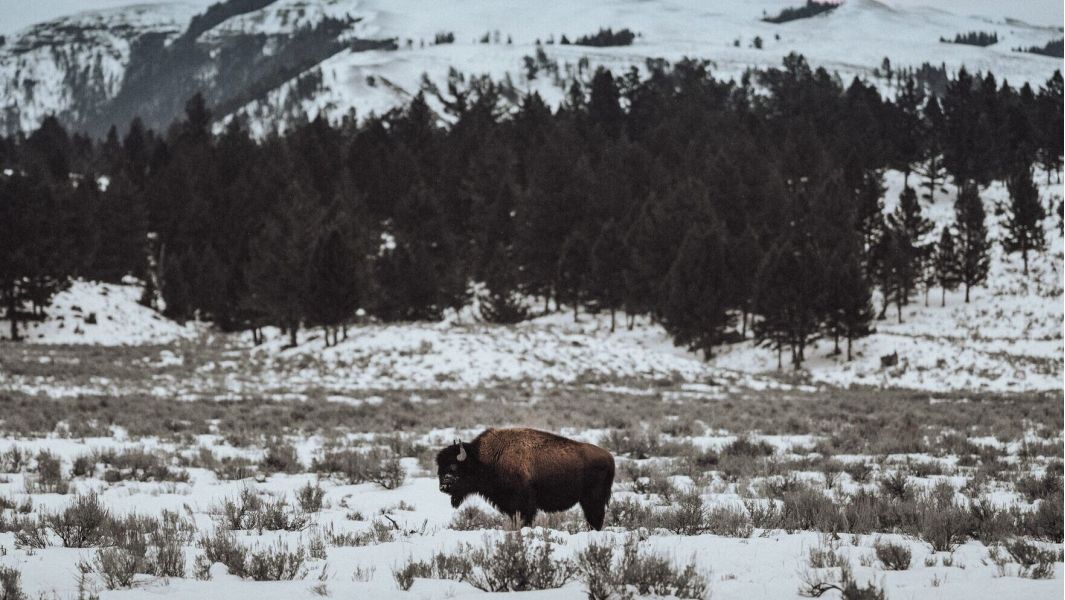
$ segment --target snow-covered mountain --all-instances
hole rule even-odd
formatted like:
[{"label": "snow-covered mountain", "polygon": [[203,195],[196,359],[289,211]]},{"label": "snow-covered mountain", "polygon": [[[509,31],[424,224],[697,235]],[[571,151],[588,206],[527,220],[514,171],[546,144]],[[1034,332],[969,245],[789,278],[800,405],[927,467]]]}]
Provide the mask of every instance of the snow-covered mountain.
[{"label": "snow-covered mountain", "polygon": [[[233,0],[208,7],[204,0],[145,3],[122,7],[116,0],[93,0],[55,9],[62,16],[5,34],[0,45],[0,132],[33,128],[46,114],[56,114],[69,124],[100,135],[110,124],[124,125],[137,114],[151,126],[163,127],[179,114],[187,97],[202,90],[219,116],[244,113],[258,131],[278,126],[299,115],[340,117],[354,108],[359,115],[383,111],[405,101],[421,87],[423,74],[436,83],[444,83],[450,70],[510,79],[517,91],[536,89],[549,99],[560,100],[569,78],[589,76],[582,64],[620,69],[643,65],[648,57],[674,60],[687,56],[712,59],[723,76],[738,76],[747,68],[779,65],[782,57],[793,51],[844,76],[872,76],[887,57],[895,68],[928,63],[990,71],[1014,84],[1045,81],[1060,64],[1060,59],[1011,51],[1016,47],[1040,46],[1062,36],[1061,26],[1026,23],[1013,18],[1005,2],[1000,15],[988,10],[972,17],[962,5],[958,14],[908,1],[847,0],[830,13],[777,25],[761,20],[800,0],[586,0],[579,3],[557,0]],[[599,48],[551,43],[597,32],[600,27],[627,28],[639,34],[631,46]],[[940,43],[940,38],[971,31],[994,31],[1001,41],[988,47]],[[538,41],[551,68],[530,78],[525,59],[537,55]],[[453,43],[436,43],[437,34],[453,34]]]}]

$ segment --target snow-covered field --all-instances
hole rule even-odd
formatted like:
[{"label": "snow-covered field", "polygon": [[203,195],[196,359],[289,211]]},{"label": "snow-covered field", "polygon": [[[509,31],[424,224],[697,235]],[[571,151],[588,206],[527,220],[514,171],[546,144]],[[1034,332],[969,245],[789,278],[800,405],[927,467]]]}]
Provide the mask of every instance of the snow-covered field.
[{"label": "snow-covered field", "polygon": [[[1039,174],[1041,197],[1049,208],[1046,251],[1033,256],[1025,277],[1018,256],[1001,252],[1003,185],[984,190],[993,247],[989,280],[964,301],[964,290],[917,296],[898,319],[893,306],[847,362],[825,339],[808,349],[803,371],[777,370],[776,354],[750,340],[718,349],[710,362],[673,344],[663,329],[643,316],[611,333],[608,314],[553,312],[512,327],[485,324],[468,308],[439,323],[360,324],[329,348],[319,330],[303,330],[296,348],[276,329],[257,347],[248,335],[220,333],[204,323],[177,324],[139,304],[139,287],[78,281],[57,295],[44,320],[21,324],[25,342],[0,344],[0,585],[17,569],[26,598],[408,598],[427,599],[504,597],[473,585],[521,551],[497,546],[523,535],[532,549],[552,540],[552,555],[509,579],[527,582],[553,568],[559,587],[519,592],[517,598],[588,598],[590,572],[578,568],[590,547],[635,542],[641,554],[664,558],[657,568],[636,575],[629,590],[669,595],[664,571],[694,569],[681,579],[705,581],[705,596],[716,599],[795,598],[850,581],[897,599],[1061,598],[1063,576],[1063,291],[1062,186]],[[421,85],[422,74],[441,84],[451,69],[500,77],[559,102],[563,91],[551,75],[527,79],[522,60],[541,47],[565,74],[583,59],[618,70],[642,65],[646,58],[706,57],[726,76],[779,63],[792,50],[843,76],[871,77],[886,56],[896,68],[929,62],[992,72],[1013,84],[1044,82],[1061,60],[1009,51],[1062,37],[1058,3],[848,0],[830,15],[776,26],[759,20],[801,0],[611,0],[520,2],[492,0],[279,0],[261,10],[228,19],[203,36],[292,31],[328,16],[360,19],[350,36],[397,39],[397,51],[341,52],[321,63],[324,87],[298,107],[309,115],[380,112],[407,100]],[[174,37],[211,1],[41,0],[0,25],[0,83],[5,109],[26,124],[76,106],[65,80],[103,72],[102,100],[119,90],[134,39],[147,31]],[[579,511],[544,517],[521,533],[476,497],[456,511],[438,490],[433,455],[456,438],[468,440],[488,426],[534,426],[604,446],[619,464],[605,531],[589,531]],[[545,42],[593,33],[601,27],[628,27],[641,34],[629,48],[582,48]],[[246,107],[260,133],[278,123],[294,86],[290,81]],[[938,229],[954,218],[951,186],[923,207]],[[989,48],[938,43],[967,31],[996,31],[1002,41]],[[892,210],[902,188],[901,173],[888,172],[885,211]],[[455,33],[455,44],[428,43],[443,31]],[[895,353],[899,365],[883,368],[880,357]],[[30,36],[25,27],[58,18]]]},{"label": "snow-covered field", "polygon": [[[482,548],[514,533],[482,500],[472,499],[456,512],[438,490],[430,456],[457,436],[470,437],[474,430],[435,430],[382,437],[358,435],[292,437],[237,447],[218,434],[133,438],[118,428],[111,437],[9,439],[0,443],[5,532],[0,535],[0,565],[21,569],[23,587],[31,597],[83,598],[95,592],[102,598],[312,598],[318,596],[378,598],[489,598],[466,581],[417,577],[405,592],[394,575],[412,561],[430,560],[436,552],[463,554],[463,543]],[[590,544],[621,543],[636,534],[641,553],[656,553],[681,566],[691,562],[707,583],[711,598],[795,598],[810,581],[838,581],[845,562],[861,587],[871,582],[893,598],[1055,598],[1061,595],[1061,511],[1044,516],[1039,507],[1060,503],[1061,479],[1043,475],[1060,470],[1061,437],[1046,429],[1024,435],[1027,444],[982,440],[988,449],[974,462],[978,438],[949,455],[936,443],[925,454],[845,454],[826,461],[823,436],[754,436],[702,435],[696,420],[691,435],[664,435],[647,449],[629,432],[573,431],[572,436],[605,444],[618,455],[619,470],[605,532],[588,532],[578,512],[541,519],[525,536],[548,535],[555,541],[551,564],[573,559]],[[107,541],[92,541],[93,524],[78,525],[89,541],[63,543],[55,518],[36,519],[63,511],[90,496],[97,497],[109,515],[97,516],[102,521],[134,514],[157,518],[168,510],[182,527],[170,540],[181,553],[168,577],[141,574],[109,591],[108,576],[121,568],[104,566]],[[802,493],[824,498],[830,511],[842,511],[860,490],[885,492],[896,473],[907,484],[893,510],[932,510],[932,490],[952,490],[947,517],[966,520],[980,500],[1023,525],[1006,525],[1007,533],[958,534],[950,550],[933,550],[934,530],[923,520],[897,529],[827,516],[785,517],[757,513],[757,507],[797,506]],[[207,540],[225,534],[252,551],[283,550],[298,556],[290,581],[259,581],[229,573],[240,566],[203,563]],[[398,463],[400,475],[378,484],[324,467],[328,452],[372,450]],[[1049,579],[1035,579],[1001,548],[1020,533],[1032,548],[1048,551]],[[520,594],[530,598],[583,598],[586,584],[579,575],[559,588]],[[912,554],[903,570],[890,570],[876,550],[892,542]],[[239,506],[254,506],[249,494],[269,503],[284,502],[267,521],[253,508],[236,517]],[[62,464],[58,479],[46,477],[41,450]],[[1056,525],[1058,544],[1039,538]],[[699,505],[695,517],[677,507]],[[632,512],[641,505],[651,512],[639,517]],[[150,542],[148,560],[160,550]],[[320,507],[309,495],[321,491]]]}]

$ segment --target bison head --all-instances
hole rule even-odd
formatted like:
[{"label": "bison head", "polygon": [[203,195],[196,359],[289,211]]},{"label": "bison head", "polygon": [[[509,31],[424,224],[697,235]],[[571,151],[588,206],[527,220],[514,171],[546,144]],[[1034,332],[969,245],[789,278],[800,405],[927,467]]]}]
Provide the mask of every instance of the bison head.
[{"label": "bison head", "polygon": [[452,505],[457,508],[468,495],[475,492],[476,476],[478,461],[470,445],[457,441],[439,452],[436,459],[438,468],[439,484],[440,491],[451,496]]}]

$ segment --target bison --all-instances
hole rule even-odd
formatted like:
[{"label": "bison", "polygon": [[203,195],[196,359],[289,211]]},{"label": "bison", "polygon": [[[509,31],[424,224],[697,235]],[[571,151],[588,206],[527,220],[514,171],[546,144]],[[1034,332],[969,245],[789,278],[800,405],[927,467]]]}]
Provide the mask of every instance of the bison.
[{"label": "bison", "polygon": [[530,526],[538,511],[553,512],[564,511],[579,503],[589,525],[596,530],[602,529],[615,471],[614,459],[608,451],[591,444],[579,442],[546,432],[525,428],[489,428],[469,443],[459,441],[439,452],[437,458],[440,491],[450,496],[452,506],[456,508],[471,494],[480,495],[500,511],[512,518],[517,514],[524,526]]}]

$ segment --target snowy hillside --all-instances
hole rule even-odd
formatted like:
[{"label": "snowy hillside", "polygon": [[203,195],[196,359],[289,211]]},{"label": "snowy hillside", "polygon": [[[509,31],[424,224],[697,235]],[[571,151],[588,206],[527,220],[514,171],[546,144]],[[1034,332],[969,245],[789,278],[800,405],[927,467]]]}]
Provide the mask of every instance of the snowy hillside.
[{"label": "snowy hillside", "polygon": [[[899,323],[894,307],[888,310],[885,320],[875,322],[876,333],[855,343],[856,358],[848,364],[842,356],[832,356],[832,340],[820,340],[809,354],[806,365],[811,380],[845,386],[860,385],[937,390],[985,390],[1004,391],[1060,389],[1062,378],[1063,269],[1062,236],[1058,220],[1053,214],[1046,222],[1047,251],[1030,260],[1030,276],[1023,276],[1020,254],[1008,255],[1002,252],[1003,216],[995,216],[995,206],[1009,201],[1005,186],[997,182],[982,194],[987,207],[989,238],[994,241],[988,285],[974,288],[970,304],[964,303],[964,289],[946,293],[944,307],[940,289],[934,287],[926,307],[920,295],[903,310],[903,323]],[[753,372],[776,370],[776,355],[772,351],[746,343],[731,347],[713,362],[716,366]],[[938,233],[942,225],[953,220],[954,187],[949,185],[949,194],[940,194],[925,213],[936,225],[931,235]],[[902,188],[901,173],[889,173],[885,211],[892,210]],[[1061,183],[1041,188],[1041,198],[1049,207],[1057,207],[1062,197]],[[898,352],[899,365],[882,369],[880,358]]]},{"label": "snowy hillside", "polygon": [[[301,345],[286,349],[287,337],[271,330],[264,346],[252,347],[249,336],[226,336],[224,357],[218,359],[181,354],[199,350],[179,346],[145,359],[150,364],[184,363],[190,372],[180,378],[165,376],[143,380],[136,391],[182,397],[288,397],[322,393],[334,401],[347,402],[350,394],[371,390],[470,389],[517,383],[536,387],[562,385],[643,387],[663,382],[715,395],[736,389],[796,384],[790,365],[778,372],[776,354],[749,341],[720,348],[709,365],[699,356],[674,346],[665,331],[642,316],[630,332],[621,314],[616,333],[610,333],[608,314],[582,314],[576,323],[569,312],[550,314],[512,327],[480,324],[473,310],[465,310],[440,323],[374,324],[350,328],[348,339],[327,348],[319,330],[301,331]],[[962,288],[942,296],[940,288],[932,288],[926,307],[920,294],[904,310],[901,324],[893,306],[883,320],[874,322],[876,333],[855,342],[853,361],[832,354],[833,340],[820,340],[807,350],[807,361],[797,379],[816,385],[914,389],[930,391],[1039,391],[1060,389],[1063,372],[1063,241],[1055,211],[1046,221],[1047,251],[1030,258],[1030,276],[1022,275],[1020,256],[1001,252],[1002,216],[995,214],[996,206],[1009,198],[1003,185],[996,183],[983,193],[993,245],[988,285],[973,288],[971,303],[965,303]],[[44,322],[30,324],[24,333],[31,342],[46,344],[165,344],[184,339],[203,339],[195,328],[176,325],[137,303],[139,288],[76,281],[70,289],[58,295]],[[936,225],[930,236],[953,219],[954,187],[949,185],[924,212]],[[61,393],[64,381],[6,378],[5,386],[30,392]],[[901,173],[888,172],[885,211],[892,211],[902,188]],[[1043,185],[1039,187],[1043,203],[1056,208],[1062,200],[1062,184]],[[898,365],[881,367],[881,356],[898,353]],[[108,385],[80,388],[83,393],[106,393]]]},{"label": "snowy hillside", "polygon": [[[1012,47],[1040,45],[1061,37],[1061,27],[1029,24],[984,11],[984,16],[969,16],[913,3],[848,0],[827,15],[777,25],[760,20],[800,1],[794,0],[720,0],[716,2],[657,0],[635,4],[620,0],[590,0],[579,5],[555,0],[531,3],[488,0],[276,0],[257,10],[206,23],[208,29],[194,39],[193,52],[167,50],[204,6],[199,2],[156,3],[72,14],[12,33],[0,48],[0,82],[5,108],[0,129],[32,128],[48,113],[57,113],[71,123],[98,133],[139,113],[155,126],[165,125],[181,108],[180,102],[206,83],[221,114],[246,113],[260,132],[302,114],[338,117],[353,108],[360,114],[378,113],[405,101],[420,88],[423,73],[436,83],[443,83],[450,69],[510,79],[520,91],[535,89],[554,101],[561,99],[567,77],[578,75],[580,60],[618,70],[642,65],[649,56],[674,60],[687,56],[712,59],[722,74],[736,77],[749,67],[776,66],[790,51],[802,52],[814,64],[842,74],[870,77],[886,56],[895,67],[943,63],[949,69],[990,70],[1014,84],[1045,81],[1061,61],[1049,57],[1012,52]],[[596,32],[600,27],[627,28],[639,34],[632,46],[597,48],[551,43]],[[989,47],[939,43],[939,39],[970,31],[995,31],[1001,41]],[[528,78],[523,58],[536,55],[539,40],[548,59],[558,63],[558,73]],[[255,65],[269,75],[234,80],[222,73]],[[344,25],[316,32],[313,46],[299,40],[327,18]],[[153,89],[168,87],[167,110],[160,110]],[[166,46],[152,50],[145,34],[160,35]],[[434,44],[436,35],[453,33],[454,43]],[[137,41],[145,42],[139,54],[130,50]],[[151,115],[137,109],[151,104]]]},{"label": "snowy hillside", "polygon": [[[45,344],[84,344],[109,346],[151,344],[166,344],[182,338],[192,337],[194,331],[169,320],[152,310],[138,303],[141,293],[140,286],[110,284],[75,280],[68,289],[57,294],[46,311],[47,317],[42,321],[21,322],[19,333],[27,342]],[[4,320],[0,338],[5,339],[10,337],[9,323]]]}]

